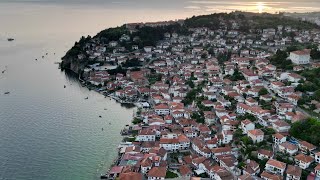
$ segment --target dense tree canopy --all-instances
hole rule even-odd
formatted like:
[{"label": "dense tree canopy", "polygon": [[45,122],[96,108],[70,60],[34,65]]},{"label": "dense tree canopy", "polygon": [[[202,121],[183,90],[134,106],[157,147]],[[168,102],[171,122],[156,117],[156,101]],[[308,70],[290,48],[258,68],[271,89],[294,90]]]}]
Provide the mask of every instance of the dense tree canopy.
[{"label": "dense tree canopy", "polygon": [[320,132],[319,134],[320,126],[320,121],[316,119],[310,118],[305,121],[299,121],[292,124],[290,131],[290,135],[296,138],[304,140],[318,146],[320,145]]},{"label": "dense tree canopy", "polygon": [[259,96],[268,94],[268,90],[266,88],[262,88],[261,90],[260,88],[259,95]]},{"label": "dense tree canopy", "polygon": [[278,68],[289,70],[293,68],[293,66],[291,60],[287,60],[288,56],[288,53],[286,51],[278,50],[274,56],[270,59],[270,62]]}]

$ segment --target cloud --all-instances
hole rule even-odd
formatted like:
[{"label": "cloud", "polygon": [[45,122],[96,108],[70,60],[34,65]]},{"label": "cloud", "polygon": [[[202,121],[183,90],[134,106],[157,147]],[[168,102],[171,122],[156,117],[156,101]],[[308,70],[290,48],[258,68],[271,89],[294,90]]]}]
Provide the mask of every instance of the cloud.
[{"label": "cloud", "polygon": [[185,6],[187,7],[183,7],[186,9],[202,9],[198,6]]}]

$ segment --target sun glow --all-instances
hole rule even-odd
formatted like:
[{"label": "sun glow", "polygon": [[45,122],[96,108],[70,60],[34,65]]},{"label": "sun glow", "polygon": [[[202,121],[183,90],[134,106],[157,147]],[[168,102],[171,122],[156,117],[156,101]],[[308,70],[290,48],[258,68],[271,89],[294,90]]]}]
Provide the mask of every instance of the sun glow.
[{"label": "sun glow", "polygon": [[265,8],[265,4],[262,2],[257,2],[257,5],[256,6],[259,13],[262,13],[263,12]]}]

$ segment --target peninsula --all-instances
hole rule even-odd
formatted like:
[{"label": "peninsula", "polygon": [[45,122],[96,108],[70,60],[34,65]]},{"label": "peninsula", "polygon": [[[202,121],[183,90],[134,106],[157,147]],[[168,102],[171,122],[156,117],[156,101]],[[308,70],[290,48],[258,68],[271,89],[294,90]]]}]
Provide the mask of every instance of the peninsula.
[{"label": "peninsula", "polygon": [[62,59],[61,68],[70,70],[78,74],[84,85],[124,103],[133,103],[139,108],[132,120],[132,125],[125,127],[120,133],[125,137],[118,149],[119,155],[110,169],[100,178],[115,179],[165,179],[170,178],[191,179],[195,177],[214,179],[297,179],[320,178],[320,136],[318,131],[320,127],[320,30],[318,24],[298,18],[279,14],[234,12],[197,16],[182,20],[146,23],[133,23],[104,30],[93,37],[82,37],[66,54]]}]

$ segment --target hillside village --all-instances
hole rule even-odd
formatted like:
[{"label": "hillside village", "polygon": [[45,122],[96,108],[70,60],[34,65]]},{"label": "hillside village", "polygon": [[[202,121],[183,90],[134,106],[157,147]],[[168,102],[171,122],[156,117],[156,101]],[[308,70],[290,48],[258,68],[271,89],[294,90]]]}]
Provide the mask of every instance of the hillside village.
[{"label": "hillside village", "polygon": [[[137,43],[141,37],[131,35],[143,27],[157,28],[177,24],[184,25],[183,20],[163,22],[126,24],[127,33],[121,35],[119,39],[102,43],[100,38],[92,38],[84,44],[85,53],[76,54],[78,59],[88,59],[96,62],[86,66],[81,74],[89,86],[124,103],[134,103],[139,107],[131,126],[126,127],[122,132],[125,137],[119,148],[119,156],[104,178],[125,180],[178,178],[185,179],[205,179],[228,180],[232,179],[243,180],[257,179],[272,180],[284,179],[288,180],[311,179],[320,179],[320,156],[319,145],[293,136],[290,130],[293,123],[307,121],[312,117],[319,118],[320,106],[317,89],[300,91],[309,81],[301,72],[320,72],[320,62],[314,58],[319,51],[320,37],[320,29],[301,29],[283,25],[259,29],[249,29],[245,32],[241,30],[241,26],[237,21],[221,19],[218,28],[200,27],[187,28],[189,34],[174,32],[164,32],[161,39],[153,46],[142,46]],[[319,85],[318,81],[313,83]]]}]

